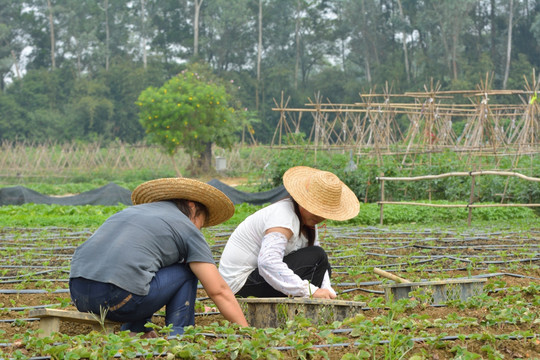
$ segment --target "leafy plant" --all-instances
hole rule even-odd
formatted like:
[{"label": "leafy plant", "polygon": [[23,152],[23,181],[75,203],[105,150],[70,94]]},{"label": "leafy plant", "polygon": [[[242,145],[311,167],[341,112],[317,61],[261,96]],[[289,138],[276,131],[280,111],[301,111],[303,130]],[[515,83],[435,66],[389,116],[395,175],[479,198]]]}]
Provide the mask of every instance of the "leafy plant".
[{"label": "leafy plant", "polygon": [[192,170],[199,168],[205,173],[210,169],[211,151],[212,144],[229,149],[235,141],[234,133],[240,129],[235,114],[234,103],[223,81],[213,75],[209,67],[205,65],[195,63],[189,65],[187,69],[168,81],[160,88],[151,87],[142,92],[137,102],[140,108],[140,121],[144,128],[150,142],[161,146],[164,152],[173,156],[181,146],[191,156],[192,162]]}]

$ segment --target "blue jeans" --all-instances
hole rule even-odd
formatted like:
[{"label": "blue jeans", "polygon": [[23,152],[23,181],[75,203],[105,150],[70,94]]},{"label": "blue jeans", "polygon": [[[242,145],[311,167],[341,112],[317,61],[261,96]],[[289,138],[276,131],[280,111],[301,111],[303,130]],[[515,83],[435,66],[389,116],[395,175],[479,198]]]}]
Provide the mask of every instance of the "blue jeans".
[{"label": "blue jeans", "polygon": [[106,318],[113,321],[123,322],[122,330],[129,330],[135,332],[150,332],[152,328],[146,328],[145,324],[151,321],[152,315],[166,305],[166,314],[165,321],[167,325],[172,324],[172,331],[170,335],[179,335],[184,333],[184,326],[195,325],[194,310],[198,279],[186,264],[175,264],[159,270],[151,281],[149,293],[144,296],[133,294],[113,284],[99,282],[82,278],[71,278],[69,284],[71,297],[78,310],[84,312],[89,312],[99,315],[103,310],[107,310]]}]

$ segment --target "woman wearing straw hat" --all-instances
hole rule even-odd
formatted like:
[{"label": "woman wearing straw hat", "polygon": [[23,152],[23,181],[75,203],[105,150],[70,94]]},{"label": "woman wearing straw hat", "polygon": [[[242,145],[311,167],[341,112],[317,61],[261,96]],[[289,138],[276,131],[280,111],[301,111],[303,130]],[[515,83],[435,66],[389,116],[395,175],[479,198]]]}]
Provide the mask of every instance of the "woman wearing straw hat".
[{"label": "woman wearing straw hat", "polygon": [[77,248],[72,259],[70,275],[70,295],[79,312],[105,313],[107,319],[124,323],[121,328],[136,333],[144,333],[142,337],[157,337],[156,333],[145,326],[155,312],[166,306],[165,322],[172,325],[171,335],[183,334],[185,325],[194,325],[194,310],[198,280],[227,320],[244,326],[248,325],[241,309],[232,292],[218,272],[209,247],[201,231],[202,227],[216,225],[229,219],[234,214],[234,205],[228,197],[216,188],[196,180],[185,178],[166,178],[146,182],[138,186],[132,193],[133,205],[110,217],[90,238]]},{"label": "woman wearing straw hat", "polygon": [[319,245],[318,239],[317,224],[327,219],[340,221],[354,218],[359,212],[359,201],[353,192],[333,173],[303,166],[288,169],[283,176],[283,183],[290,196],[258,211],[247,218],[237,227],[227,242],[219,262],[219,271],[234,293],[240,296],[272,297],[295,296],[333,299],[337,296],[330,283],[330,267],[326,253]]}]

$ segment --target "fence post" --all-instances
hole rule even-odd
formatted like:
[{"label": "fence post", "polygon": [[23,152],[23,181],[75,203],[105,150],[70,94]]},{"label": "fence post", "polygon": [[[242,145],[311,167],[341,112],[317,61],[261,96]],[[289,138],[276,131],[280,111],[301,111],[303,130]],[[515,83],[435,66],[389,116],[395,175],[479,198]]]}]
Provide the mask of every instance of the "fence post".
[{"label": "fence post", "polygon": [[468,220],[467,222],[469,227],[471,225],[472,213],[472,207],[469,206],[473,204],[474,198],[475,180],[475,175],[472,175],[472,173],[469,174],[472,176],[471,183],[471,190],[469,202],[468,207]]},{"label": "fence post", "polygon": [[380,207],[380,225],[383,225],[383,219],[384,217],[383,212],[383,208],[384,204],[382,202],[384,202],[385,197],[384,194],[384,180],[381,180],[381,202],[379,205]]}]

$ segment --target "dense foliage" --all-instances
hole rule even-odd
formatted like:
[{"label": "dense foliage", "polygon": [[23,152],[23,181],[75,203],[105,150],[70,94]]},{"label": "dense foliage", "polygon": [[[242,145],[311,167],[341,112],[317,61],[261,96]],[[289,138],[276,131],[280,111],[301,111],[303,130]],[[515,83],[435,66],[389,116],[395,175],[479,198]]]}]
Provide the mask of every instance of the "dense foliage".
[{"label": "dense foliage", "polygon": [[[376,177],[411,177],[427,175],[435,175],[454,172],[470,172],[476,168],[484,170],[510,169],[532,176],[540,173],[540,160],[539,156],[523,157],[517,166],[512,164],[510,159],[497,160],[486,158],[479,158],[475,161],[484,161],[482,165],[467,163],[458,154],[451,152],[419,156],[413,165],[405,166],[397,159],[390,156],[384,158],[381,164],[375,164],[372,157],[358,157],[357,161],[352,161],[349,155],[324,152],[304,152],[303,156],[296,150],[283,150],[273,158],[266,170],[268,180],[262,188],[270,188],[281,184],[282,175],[292,164],[310,166],[334,172],[351,188],[362,201],[373,203],[381,199],[380,184]],[[385,200],[398,201],[425,200],[427,199],[468,202],[471,191],[471,176],[455,176],[439,179],[430,180],[385,182]],[[505,202],[524,203],[540,203],[540,182],[528,181],[517,177],[489,175],[475,177],[474,201],[500,203],[502,198]]]},{"label": "dense foliage", "polygon": [[[540,62],[540,1],[472,0],[364,0],[316,1],[294,0],[224,0],[202,1],[175,0],[109,1],[32,0],[16,1],[0,0],[0,140],[24,139],[41,142],[46,139],[61,141],[73,139],[109,141],[117,139],[133,143],[144,138],[144,131],[138,120],[136,101],[140,93],[149,86],[160,86],[183,70],[187,61],[199,60],[208,63],[217,75],[237,85],[239,100],[261,120],[254,127],[254,135],[258,142],[268,143],[280,116],[273,109],[283,93],[290,107],[301,106],[317,93],[334,103],[353,103],[359,101],[358,93],[384,89],[396,93],[423,90],[432,78],[441,84],[441,90],[475,89],[488,72],[493,74],[492,88],[523,89],[523,76],[529,77]],[[199,18],[193,18],[198,3]]]}]

